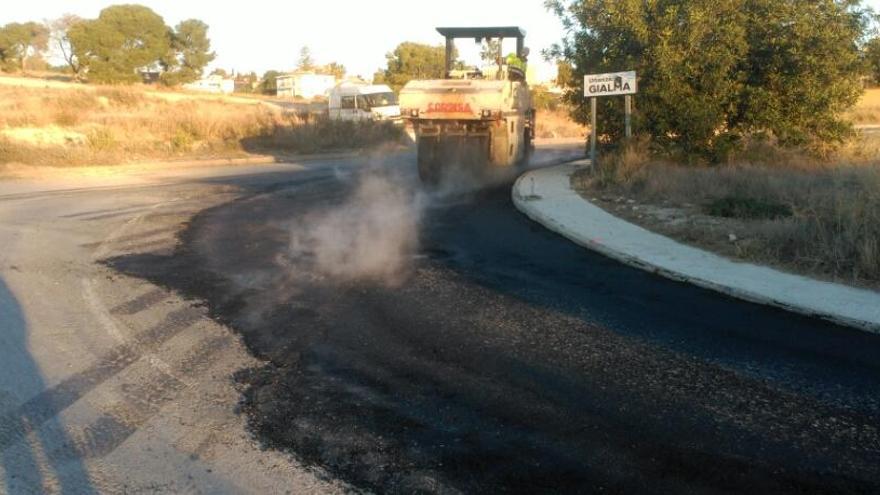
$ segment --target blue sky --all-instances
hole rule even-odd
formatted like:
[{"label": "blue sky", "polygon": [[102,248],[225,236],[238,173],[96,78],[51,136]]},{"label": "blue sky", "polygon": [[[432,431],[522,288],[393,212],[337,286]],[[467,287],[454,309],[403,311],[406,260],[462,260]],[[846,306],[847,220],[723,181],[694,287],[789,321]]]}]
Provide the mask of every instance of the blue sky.
[{"label": "blue sky", "polygon": [[[377,68],[384,66],[384,55],[403,40],[439,44],[442,40],[434,30],[435,26],[518,25],[528,30],[527,44],[535,55],[561,38],[561,27],[557,19],[543,8],[543,0],[338,0],[334,1],[294,0],[279,2],[256,0],[229,2],[221,0],[35,0],[27,1],[5,0],[0,12],[0,24],[15,21],[52,19],[66,13],[95,18],[101,9],[115,3],[138,3],[149,6],[171,25],[188,18],[198,18],[209,24],[213,47],[219,56],[213,66],[244,71],[286,70],[295,67],[301,46],[308,45],[318,63],[337,61],[345,65],[350,73],[370,77]],[[461,40],[458,47],[465,58],[475,63],[477,50],[473,43]],[[867,0],[866,4],[880,11],[880,0]],[[548,67],[543,67],[542,74],[552,70]]]},{"label": "blue sky", "polygon": [[[279,2],[256,0],[230,2],[198,0],[132,0],[122,1],[94,0],[43,0],[21,1],[5,0],[0,12],[0,25],[14,21],[53,19],[67,12],[84,17],[96,17],[102,8],[117,3],[139,3],[154,9],[170,26],[186,18],[199,18],[210,26],[209,35],[218,57],[213,65],[239,71],[287,70],[294,67],[301,47],[308,44],[317,63],[337,61],[345,65],[351,73],[369,77],[386,62],[384,56],[403,40],[441,44],[442,38],[434,30],[435,26],[520,25],[528,31],[527,44],[535,55],[559,39],[561,28],[556,18],[544,9],[542,0],[443,0],[439,1],[407,0],[338,0],[334,1],[298,0]],[[475,43],[462,40],[459,47],[463,55],[476,57]]]}]

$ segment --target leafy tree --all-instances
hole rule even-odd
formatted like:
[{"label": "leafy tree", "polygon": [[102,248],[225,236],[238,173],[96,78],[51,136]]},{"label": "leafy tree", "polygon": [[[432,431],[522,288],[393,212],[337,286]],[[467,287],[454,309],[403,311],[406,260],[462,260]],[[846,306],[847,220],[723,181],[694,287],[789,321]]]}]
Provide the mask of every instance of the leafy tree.
[{"label": "leafy tree", "polygon": [[557,61],[557,76],[555,80],[557,86],[563,87],[570,86],[574,86],[576,83],[572,65],[568,62],[564,61]]},{"label": "leafy tree", "polygon": [[560,99],[559,95],[552,93],[545,85],[535,85],[530,88],[531,90],[532,100],[534,108],[541,110],[557,111],[560,106]]},{"label": "leafy tree", "polygon": [[219,76],[223,78],[228,78],[229,74],[225,69],[221,68],[216,68],[209,74],[213,76],[215,75]]},{"label": "leafy tree", "polygon": [[276,78],[283,73],[275,70],[267,70],[264,74],[261,80],[259,87],[260,92],[264,94],[269,94],[273,95],[277,93]]},{"label": "leafy tree", "polygon": [[73,25],[68,33],[74,55],[92,81],[113,83],[122,82],[135,82],[139,80],[137,69],[155,65],[169,54],[171,47],[169,31],[162,18],[150,9],[139,5],[117,5],[103,9],[97,19],[80,22]]},{"label": "leafy tree", "polygon": [[332,75],[337,79],[343,79],[347,73],[345,66],[336,62],[332,62],[317,69],[317,72],[321,74]]},{"label": "leafy tree", "polygon": [[312,57],[310,49],[308,46],[303,46],[300,51],[300,55],[297,67],[300,70],[307,71],[315,69],[315,63]]},{"label": "leafy tree", "polygon": [[[770,134],[782,144],[828,146],[843,141],[851,131],[840,114],[856,102],[861,92],[862,61],[858,47],[869,17],[858,0],[679,0],[652,1],[632,0],[548,0],[545,4],[560,17],[569,34],[550,54],[567,60],[574,68],[567,98],[576,105],[575,118],[584,123],[589,117],[581,86],[584,74],[634,69],[639,72],[637,127],[667,149],[720,162],[736,147],[741,137],[748,134]],[[618,138],[622,133],[622,98],[601,98],[599,120],[600,130]]]},{"label": "leafy tree", "polygon": [[48,48],[49,30],[46,26],[35,22],[10,23],[0,28],[0,65],[7,70],[17,68],[24,71],[29,57],[37,56]]},{"label": "leafy tree", "polygon": [[201,21],[194,18],[180,22],[169,34],[170,38],[170,52],[160,61],[165,71],[161,77],[165,84],[176,85],[191,82],[200,78],[206,65],[215,59],[216,54],[210,50],[210,41],[207,36],[208,25]]},{"label": "leafy tree", "polygon": [[483,61],[488,64],[497,64],[499,59],[502,57],[502,44],[501,39],[487,39],[482,42],[482,44],[480,56]]},{"label": "leafy tree", "polygon": [[[397,92],[409,81],[415,79],[436,79],[443,78],[445,74],[445,46],[434,46],[412,42],[403,42],[396,47],[394,51],[386,55],[387,65],[385,70],[377,73],[374,79],[377,83],[387,84]],[[453,54],[456,59],[457,54]]]},{"label": "leafy tree", "polygon": [[72,14],[65,14],[59,18],[49,22],[48,25],[50,33],[50,38],[53,45],[62,56],[73,75],[76,80],[80,80],[81,67],[73,52],[68,33],[72,26],[82,21],[82,18]]},{"label": "leafy tree", "polygon": [[253,93],[260,80],[255,72],[251,72],[247,74],[238,74],[235,78],[235,92],[244,93]]},{"label": "leafy tree", "polygon": [[880,83],[880,37],[874,37],[865,44],[864,51],[866,66],[868,73],[875,84]]}]

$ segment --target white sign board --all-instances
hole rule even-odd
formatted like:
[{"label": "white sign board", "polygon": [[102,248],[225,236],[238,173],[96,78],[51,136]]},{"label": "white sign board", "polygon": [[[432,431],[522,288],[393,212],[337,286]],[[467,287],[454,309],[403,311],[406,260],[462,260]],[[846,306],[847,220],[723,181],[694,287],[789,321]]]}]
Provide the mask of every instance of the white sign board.
[{"label": "white sign board", "polygon": [[635,94],[637,91],[636,71],[623,72],[587,75],[584,76],[584,93],[585,97],[594,97]]}]

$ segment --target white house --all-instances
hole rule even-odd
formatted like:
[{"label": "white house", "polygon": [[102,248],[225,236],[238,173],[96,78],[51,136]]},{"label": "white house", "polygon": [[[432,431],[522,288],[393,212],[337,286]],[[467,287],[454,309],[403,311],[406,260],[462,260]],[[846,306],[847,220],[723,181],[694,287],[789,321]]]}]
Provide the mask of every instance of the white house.
[{"label": "white house", "polygon": [[190,83],[182,85],[186,89],[205,92],[223,94],[230,94],[234,92],[235,86],[235,81],[231,78],[224,78],[219,75],[211,75]]},{"label": "white house", "polygon": [[321,96],[325,96],[336,84],[336,78],[332,75],[317,74],[313,72],[302,71],[281,75],[276,78],[277,97],[301,97],[306,99],[310,99]]}]

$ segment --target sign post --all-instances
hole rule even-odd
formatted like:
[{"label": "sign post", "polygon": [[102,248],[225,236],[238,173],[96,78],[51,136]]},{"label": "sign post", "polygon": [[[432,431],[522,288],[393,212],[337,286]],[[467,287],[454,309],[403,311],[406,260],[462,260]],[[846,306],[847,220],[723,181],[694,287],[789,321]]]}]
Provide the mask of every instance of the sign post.
[{"label": "sign post", "polygon": [[597,97],[591,97],[591,116],[590,149],[590,166],[595,168],[596,160],[597,136],[596,130],[597,124]]},{"label": "sign post", "polygon": [[631,137],[631,95],[637,94],[637,79],[635,70],[625,72],[584,75],[584,96],[591,98],[591,148],[590,152],[591,166],[595,168],[596,160],[597,124],[597,98],[603,96],[610,96],[625,95],[625,137]]}]

